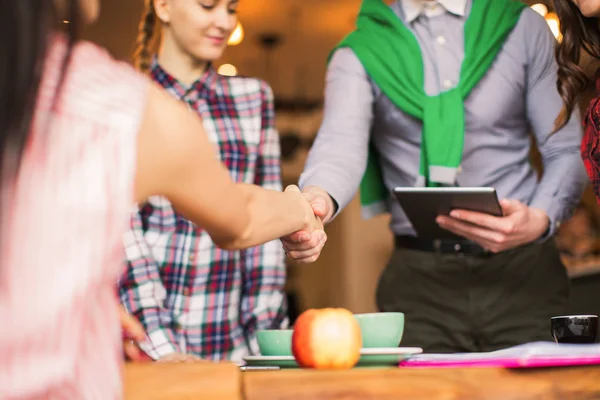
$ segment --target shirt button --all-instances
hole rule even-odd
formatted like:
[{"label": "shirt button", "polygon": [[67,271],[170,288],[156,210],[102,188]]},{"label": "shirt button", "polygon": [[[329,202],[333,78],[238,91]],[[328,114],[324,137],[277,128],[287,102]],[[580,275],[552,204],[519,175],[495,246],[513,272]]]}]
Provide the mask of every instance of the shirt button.
[{"label": "shirt button", "polygon": [[439,5],[436,0],[435,2],[427,2],[426,1],[425,6],[428,11],[435,11],[438,9]]},{"label": "shirt button", "polygon": [[451,88],[453,84],[451,80],[444,80],[443,84],[445,88]]},{"label": "shirt button", "polygon": [[446,40],[444,36],[438,36],[436,40],[439,45],[444,45],[446,42]]}]

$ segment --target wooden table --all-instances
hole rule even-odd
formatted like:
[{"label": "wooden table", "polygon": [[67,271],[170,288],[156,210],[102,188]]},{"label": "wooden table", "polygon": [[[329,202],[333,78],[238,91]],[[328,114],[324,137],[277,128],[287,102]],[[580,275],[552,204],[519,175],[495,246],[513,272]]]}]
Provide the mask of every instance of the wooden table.
[{"label": "wooden table", "polygon": [[377,400],[397,399],[426,400],[517,400],[526,399],[555,400],[600,399],[600,367],[579,367],[581,368],[530,370],[508,370],[492,368],[444,369],[403,369],[399,368],[379,369],[357,369],[341,372],[327,372],[304,370],[286,370],[271,372],[245,372],[243,376],[243,391],[245,400],[289,400],[304,399],[311,400],[346,399]]},{"label": "wooden table", "polygon": [[125,400],[242,400],[241,374],[237,365],[230,363],[222,363],[178,364],[144,363],[142,364],[126,364],[124,373],[125,395]]},{"label": "wooden table", "polygon": [[440,369],[406,369],[396,368],[374,369],[356,369],[345,371],[286,370],[267,372],[240,372],[237,366],[227,363],[213,364],[169,364],[127,365],[125,371],[125,400],[294,400],[298,399],[315,400],[343,399],[372,400],[403,399],[422,400],[557,400],[600,399],[600,366],[558,369],[510,370],[490,368]]}]

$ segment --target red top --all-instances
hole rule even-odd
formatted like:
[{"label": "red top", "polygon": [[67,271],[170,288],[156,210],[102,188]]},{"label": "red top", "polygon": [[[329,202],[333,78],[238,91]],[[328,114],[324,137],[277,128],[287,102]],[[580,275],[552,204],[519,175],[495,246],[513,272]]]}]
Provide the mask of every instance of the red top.
[{"label": "red top", "polygon": [[[599,147],[600,124],[600,97],[596,97],[590,104],[586,112],[584,120],[584,135],[581,146],[581,153],[585,167],[597,199],[600,204],[600,151]],[[600,80],[596,81],[597,92],[600,92]]]}]

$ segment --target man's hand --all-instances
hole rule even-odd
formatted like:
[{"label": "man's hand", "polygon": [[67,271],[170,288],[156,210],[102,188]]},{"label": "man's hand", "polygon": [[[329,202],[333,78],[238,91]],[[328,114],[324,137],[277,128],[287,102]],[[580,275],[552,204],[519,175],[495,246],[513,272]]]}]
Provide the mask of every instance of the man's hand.
[{"label": "man's hand", "polygon": [[504,217],[496,217],[486,214],[462,210],[455,210],[450,213],[450,217],[444,216],[439,216],[436,221],[443,228],[477,243],[484,248],[492,252],[496,253],[530,243],[538,239],[547,231],[549,224],[548,216],[542,210],[530,207],[518,201],[512,200],[502,200],[500,203],[503,211]]},{"label": "man's hand", "polygon": [[207,363],[211,361],[201,359],[200,357],[191,354],[177,353],[172,353],[159,359],[157,362],[162,363],[195,363],[202,362]]},{"label": "man's hand", "polygon": [[332,199],[327,192],[320,188],[315,186],[309,186],[304,189],[303,194],[310,203],[315,216],[320,220],[320,229],[317,229],[310,233],[306,231],[300,231],[296,232],[291,235],[281,238],[282,243],[287,255],[299,263],[310,263],[316,261],[320,255],[322,249],[326,242],[327,237],[323,229],[323,224],[330,220],[334,213],[334,207]]}]

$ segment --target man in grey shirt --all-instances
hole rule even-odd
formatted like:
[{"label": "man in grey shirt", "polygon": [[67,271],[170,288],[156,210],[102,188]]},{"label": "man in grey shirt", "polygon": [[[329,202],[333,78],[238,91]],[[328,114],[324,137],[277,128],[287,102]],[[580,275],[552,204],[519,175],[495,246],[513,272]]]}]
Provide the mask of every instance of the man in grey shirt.
[{"label": "man in grey shirt", "polygon": [[[438,224],[465,239],[445,240],[417,237],[408,219],[396,201],[388,198],[387,203],[392,216],[391,228],[396,237],[396,250],[380,279],[376,300],[381,311],[400,311],[406,313],[406,328],[402,344],[436,352],[487,351],[537,340],[549,340],[549,317],[562,313],[568,294],[568,278],[552,238],[561,222],[568,218],[580,199],[586,183],[586,176],[579,153],[581,135],[579,118],[575,118],[560,131],[552,135],[554,118],[563,106],[556,88],[556,66],[553,54],[555,41],[544,19],[527,7],[508,36],[490,68],[465,100],[465,131],[462,161],[457,171],[456,186],[494,186],[500,197],[504,214],[501,218],[459,210],[450,217],[438,217]],[[357,191],[366,168],[369,143],[373,143],[377,151],[385,185],[389,192],[396,186],[414,186],[418,179],[422,122],[399,109],[373,80],[353,50],[341,47],[333,55],[327,71],[324,119],[299,184],[312,200],[313,207],[326,224],[351,201]],[[390,7],[400,20],[414,33],[423,54],[425,92],[431,96],[457,86],[464,54],[464,26],[474,0],[397,0]],[[288,255],[300,262],[312,262],[319,256],[323,243],[317,235],[298,232],[282,240]],[[531,138],[530,131],[534,134],[543,162],[543,176],[539,179],[529,160]]]}]

